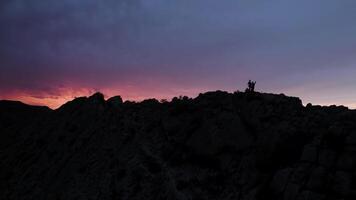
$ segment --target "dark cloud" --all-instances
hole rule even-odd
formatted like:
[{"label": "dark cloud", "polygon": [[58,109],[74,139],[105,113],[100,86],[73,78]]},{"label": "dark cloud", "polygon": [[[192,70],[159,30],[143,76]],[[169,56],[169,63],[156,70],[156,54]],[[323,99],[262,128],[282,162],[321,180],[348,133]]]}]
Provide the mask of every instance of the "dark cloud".
[{"label": "dark cloud", "polygon": [[[339,76],[348,78],[349,83],[355,80],[349,76],[353,71],[356,38],[356,28],[353,24],[356,17],[356,2],[351,0],[337,1],[332,0],[270,1],[228,0],[219,1],[213,0],[108,0],[104,1],[88,0],[2,0],[0,4],[0,68],[0,89],[2,93],[15,90],[36,91],[46,93],[65,87],[81,87],[98,89],[133,86],[143,89],[149,81],[152,88],[161,87],[157,92],[181,87],[184,92],[189,88],[233,89],[237,87],[244,87],[244,82],[248,79],[253,78],[263,82],[261,89],[272,91],[289,91],[293,94],[302,96],[309,92],[303,91],[294,92],[296,87],[314,88],[319,83],[326,83],[336,68],[341,69]],[[347,87],[354,91],[348,84],[334,79],[332,88]],[[326,75],[321,77],[315,75],[321,73]],[[307,100],[316,99],[317,94],[312,97]]]}]

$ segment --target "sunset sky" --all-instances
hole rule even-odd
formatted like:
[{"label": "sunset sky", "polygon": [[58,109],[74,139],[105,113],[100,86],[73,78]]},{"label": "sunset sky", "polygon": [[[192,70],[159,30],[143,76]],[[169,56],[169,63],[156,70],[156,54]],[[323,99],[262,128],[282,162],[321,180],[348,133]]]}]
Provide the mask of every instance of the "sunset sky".
[{"label": "sunset sky", "polygon": [[99,90],[107,96],[120,95],[126,100],[140,100],[153,97],[159,99],[182,95],[194,97],[201,92],[219,89],[229,91],[244,90],[249,79],[257,80],[257,91],[277,93],[300,97],[304,104],[309,103],[326,105],[342,104],[356,109],[356,0],[182,0],[0,0],[0,99],[20,100],[30,104],[45,105],[55,108],[74,97],[89,95]]}]

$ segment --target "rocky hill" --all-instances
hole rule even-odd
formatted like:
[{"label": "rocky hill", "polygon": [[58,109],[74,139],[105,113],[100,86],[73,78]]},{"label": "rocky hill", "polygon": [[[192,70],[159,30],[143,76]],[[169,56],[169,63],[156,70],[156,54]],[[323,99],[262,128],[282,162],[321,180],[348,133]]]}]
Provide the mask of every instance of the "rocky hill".
[{"label": "rocky hill", "polygon": [[226,92],[217,91],[203,94],[194,99],[186,98],[175,98],[170,102],[159,102],[153,99],[138,103],[130,102],[123,102],[119,96],[105,100],[102,94],[98,93],[90,97],[78,98],[55,110],[44,107],[29,106],[18,102],[0,101],[0,199],[55,200],[113,199],[134,200],[150,199],[154,200],[165,199],[193,200],[197,199],[282,200],[319,200],[356,199],[356,111],[334,106],[326,107],[308,105],[304,107],[299,99],[282,95],[266,94],[252,92],[231,94]]}]

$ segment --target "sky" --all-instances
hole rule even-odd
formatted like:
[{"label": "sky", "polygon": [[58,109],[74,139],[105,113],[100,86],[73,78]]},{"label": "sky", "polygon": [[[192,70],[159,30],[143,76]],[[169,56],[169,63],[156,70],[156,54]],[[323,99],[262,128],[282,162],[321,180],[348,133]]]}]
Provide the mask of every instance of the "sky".
[{"label": "sky", "polygon": [[0,99],[18,100],[35,105],[45,105],[56,108],[67,101],[79,96],[87,96],[99,90],[107,96],[121,95],[123,99],[139,101],[146,98],[169,99],[175,96],[184,95],[194,97],[203,92],[214,90],[243,91],[249,78],[257,81],[256,89],[263,92],[278,93],[300,97],[304,104],[309,103],[325,105],[338,104],[356,108],[356,0],[268,0],[107,0],[103,1],[91,0],[0,0]]}]

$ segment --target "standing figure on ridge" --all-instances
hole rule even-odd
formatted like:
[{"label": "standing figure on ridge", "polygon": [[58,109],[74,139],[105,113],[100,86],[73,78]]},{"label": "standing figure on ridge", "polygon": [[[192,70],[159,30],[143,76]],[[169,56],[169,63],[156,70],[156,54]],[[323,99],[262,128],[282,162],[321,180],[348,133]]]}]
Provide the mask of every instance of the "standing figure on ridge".
[{"label": "standing figure on ridge", "polygon": [[248,83],[248,88],[246,88],[246,92],[254,92],[255,89],[256,81],[253,81],[249,80]]}]

